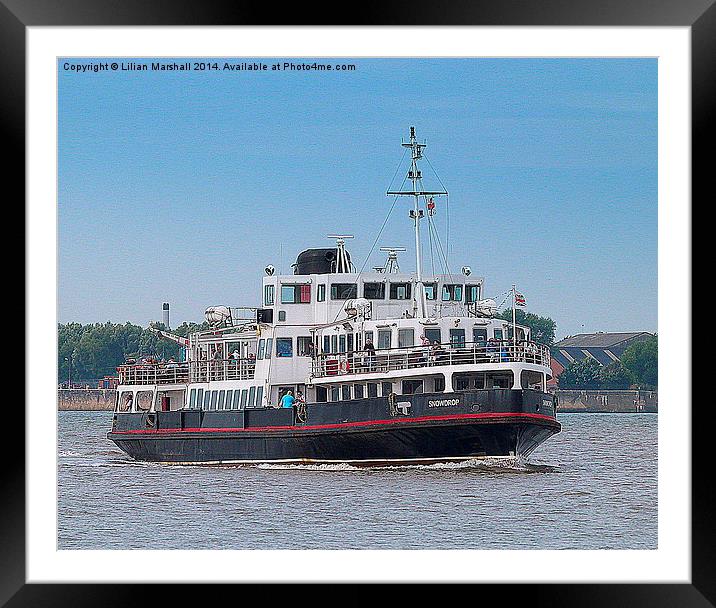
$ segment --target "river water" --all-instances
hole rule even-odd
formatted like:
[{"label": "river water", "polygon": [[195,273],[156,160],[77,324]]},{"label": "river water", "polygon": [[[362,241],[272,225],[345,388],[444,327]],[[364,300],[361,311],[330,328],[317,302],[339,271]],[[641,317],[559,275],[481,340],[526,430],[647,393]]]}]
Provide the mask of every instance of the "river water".
[{"label": "river water", "polygon": [[371,469],[352,468],[347,466],[267,465],[232,467],[182,466],[133,462],[105,437],[111,423],[111,412],[59,412],[58,497],[58,549],[655,549],[657,545],[657,414],[563,414],[558,417],[564,429],[537,449],[526,464],[483,463],[477,462]]}]

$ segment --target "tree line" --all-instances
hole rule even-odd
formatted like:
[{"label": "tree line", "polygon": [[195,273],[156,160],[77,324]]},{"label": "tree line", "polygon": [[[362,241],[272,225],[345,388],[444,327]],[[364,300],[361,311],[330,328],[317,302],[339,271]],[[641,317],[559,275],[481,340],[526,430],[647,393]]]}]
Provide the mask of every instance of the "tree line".
[{"label": "tree line", "polygon": [[[168,340],[159,338],[148,329],[131,323],[119,324],[107,322],[91,324],[70,323],[58,325],[58,377],[60,382],[66,382],[70,376],[73,382],[101,378],[107,375],[116,375],[116,367],[124,362],[126,358],[150,355],[165,359],[172,357],[178,360],[181,354],[181,346]],[[185,337],[193,332],[208,329],[208,323],[185,323],[171,330],[172,333]],[[162,323],[152,325],[158,329],[166,329]]]}]

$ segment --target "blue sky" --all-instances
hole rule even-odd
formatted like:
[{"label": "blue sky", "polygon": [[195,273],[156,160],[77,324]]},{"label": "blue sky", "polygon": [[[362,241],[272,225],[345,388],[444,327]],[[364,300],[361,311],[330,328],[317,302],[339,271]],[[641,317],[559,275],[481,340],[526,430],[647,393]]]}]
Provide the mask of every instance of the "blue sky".
[{"label": "blue sky", "polygon": [[[486,295],[498,296],[515,283],[527,299],[527,310],[556,319],[558,337],[585,331],[657,330],[657,61],[653,59],[340,59],[358,66],[353,72],[67,72],[58,60],[59,210],[59,322],[147,322],[161,318],[161,302],[172,302],[172,324],[202,320],[205,308],[215,304],[258,305],[263,267],[270,262],[288,272],[297,252],[310,246],[329,246],[328,233],[355,234],[349,250],[360,268],[393,201],[384,195],[403,153],[400,143],[414,124],[419,138],[428,140],[427,156],[450,192],[450,267],[455,270],[466,264],[486,280]],[[414,269],[412,227],[407,199],[397,205],[366,269],[383,262],[380,245],[405,245],[401,269]],[[438,226],[445,233],[445,202],[438,200]],[[438,185],[425,165],[426,186]]]}]

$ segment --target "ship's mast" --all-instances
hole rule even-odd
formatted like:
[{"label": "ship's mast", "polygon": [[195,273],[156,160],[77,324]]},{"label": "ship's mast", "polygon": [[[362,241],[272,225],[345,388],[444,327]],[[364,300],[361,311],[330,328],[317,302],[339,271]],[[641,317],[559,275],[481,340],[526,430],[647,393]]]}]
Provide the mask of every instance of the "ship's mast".
[{"label": "ship's mast", "polygon": [[427,144],[423,143],[418,143],[415,132],[415,127],[410,126],[410,142],[402,142],[402,146],[411,150],[411,164],[407,176],[412,184],[412,191],[388,191],[387,195],[413,196],[414,208],[410,212],[410,216],[414,221],[416,256],[416,271],[417,277],[416,281],[418,314],[418,318],[425,318],[427,314],[427,307],[422,272],[422,258],[420,232],[420,221],[424,216],[424,212],[420,207],[420,197],[447,195],[447,191],[425,191],[422,187],[422,174],[418,166],[418,160],[423,158],[423,150]]}]

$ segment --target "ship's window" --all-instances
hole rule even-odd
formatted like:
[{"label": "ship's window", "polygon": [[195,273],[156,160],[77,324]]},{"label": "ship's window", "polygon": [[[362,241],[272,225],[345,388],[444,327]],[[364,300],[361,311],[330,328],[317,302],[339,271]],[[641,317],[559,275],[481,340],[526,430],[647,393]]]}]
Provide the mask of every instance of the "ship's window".
[{"label": "ship's window", "polygon": [[402,395],[418,394],[423,393],[423,380],[402,380]]},{"label": "ship's window", "polygon": [[372,343],[373,341],[373,332],[371,331],[365,331],[364,333],[365,341],[366,343],[369,339]]},{"label": "ship's window", "polygon": [[259,386],[256,390],[256,404],[255,402],[256,407],[262,407],[263,389],[264,391],[263,386]]},{"label": "ship's window", "polygon": [[387,349],[391,348],[391,338],[392,332],[388,328],[384,330],[378,330],[378,342],[377,349]]},{"label": "ship's window", "polygon": [[265,285],[264,292],[264,306],[270,306],[274,304],[275,290],[275,285]]},{"label": "ship's window", "polygon": [[200,388],[197,392],[197,396],[196,407],[200,409],[201,409],[203,401],[204,391],[205,390]]},{"label": "ship's window", "polygon": [[316,401],[319,402],[324,403],[322,402],[327,402],[328,397],[326,388],[322,386],[317,386],[316,389]]},{"label": "ship's window", "polygon": [[503,330],[501,329],[496,328],[495,330],[494,328],[494,338],[497,340],[503,340]]},{"label": "ship's window", "polygon": [[475,377],[474,382],[474,388],[477,389],[484,389],[485,387],[485,374],[480,374]]},{"label": "ship's window", "polygon": [[364,298],[373,300],[377,299],[381,299],[381,300],[385,298],[385,283],[381,282],[372,282],[368,283],[364,283],[363,288],[363,296]]},{"label": "ship's window", "polygon": [[292,338],[276,338],[276,357],[293,357],[293,343]]},{"label": "ship's window", "polygon": [[376,383],[368,383],[367,386],[368,397],[377,397],[378,395],[378,384]]},{"label": "ship's window", "polygon": [[337,353],[338,351],[338,343],[337,334],[336,336],[335,334],[331,336],[331,353]]},{"label": "ship's window", "polygon": [[217,406],[218,396],[218,391],[214,389],[211,393],[210,410],[215,410]]},{"label": "ship's window", "polygon": [[437,392],[443,392],[445,389],[445,376],[441,376],[439,377],[434,378],[434,391]]},{"label": "ship's window", "polygon": [[266,352],[265,357],[266,359],[270,359],[272,355],[272,352],[273,338],[268,338],[266,344]]},{"label": "ship's window", "polygon": [[414,346],[414,328],[405,328],[403,329],[399,329],[398,334],[398,348],[406,348]]},{"label": "ship's window", "polygon": [[487,341],[487,328],[473,328],[473,341],[477,346],[481,347],[485,345]]},{"label": "ship's window", "polygon": [[254,407],[255,401],[255,399],[256,387],[251,386],[249,390],[248,402],[247,407]]},{"label": "ship's window", "polygon": [[344,300],[357,297],[357,284],[353,283],[348,283],[344,284],[340,283],[331,284],[331,300]]},{"label": "ship's window", "polygon": [[234,390],[233,403],[232,405],[233,409],[239,409],[240,407],[241,391],[237,389],[238,390]]},{"label": "ship's window", "polygon": [[425,283],[424,285],[426,300],[437,300],[437,283]]},{"label": "ship's window", "polygon": [[206,410],[210,409],[211,391],[207,390],[204,395],[204,400],[203,409]]},{"label": "ship's window", "polygon": [[514,374],[510,371],[508,372],[501,372],[498,374],[487,375],[486,382],[486,388],[500,388],[507,389],[512,388],[514,381]]},{"label": "ship's window", "polygon": [[444,284],[442,292],[442,301],[462,301],[463,285],[459,284]]},{"label": "ship's window", "polygon": [[435,342],[442,343],[441,334],[441,330],[438,328],[429,328],[431,329],[426,328],[424,331],[424,334],[427,339],[432,344]]},{"label": "ship's window", "polygon": [[349,400],[351,399],[350,390],[350,385],[342,385],[342,400]]},{"label": "ship's window", "polygon": [[265,339],[260,339],[259,341],[257,359],[261,361],[264,357],[265,351]]},{"label": "ship's window", "polygon": [[469,284],[465,286],[465,303],[472,303],[477,302],[480,298],[480,286],[476,284]]},{"label": "ship's window", "polygon": [[450,328],[450,343],[451,347],[456,348],[465,348],[465,330],[461,328]]},{"label": "ship's window", "polygon": [[299,336],[297,339],[297,352],[298,356],[310,356],[310,346],[312,341],[311,337]]},{"label": "ship's window", "polygon": [[330,401],[335,402],[339,400],[339,388],[336,386],[334,386],[330,388]]},{"label": "ship's window", "polygon": [[302,284],[298,285],[281,285],[281,304],[304,303],[310,303],[311,299],[311,286],[308,284]]},{"label": "ship's window", "polygon": [[326,354],[330,353],[330,336],[324,336],[323,341],[323,353]]},{"label": "ship's window", "polygon": [[240,405],[241,409],[245,408],[247,403],[248,391],[248,389],[243,389],[241,392],[241,403]]},{"label": "ship's window", "polygon": [[281,322],[285,322],[286,320],[286,311],[281,310],[278,314],[278,321]]},{"label": "ship's window", "polygon": [[340,334],[338,338],[338,352],[343,353],[347,352],[346,351],[346,337],[344,334]]},{"label": "ship's window", "polygon": [[317,302],[321,302],[325,301],[326,289],[326,285],[324,284],[319,284],[317,287]]},{"label": "ship's window", "polygon": [[195,406],[196,402],[196,389],[190,389],[189,407],[192,408]]},{"label": "ship's window", "polygon": [[523,370],[521,373],[521,387],[524,389],[543,390],[543,381],[544,375],[543,373],[530,370]]},{"label": "ship's window", "polygon": [[220,390],[222,391],[219,391],[219,396],[217,405],[217,409],[222,410],[224,409],[225,399],[226,395],[224,390]]},{"label": "ship's window", "polygon": [[347,351],[349,352],[353,352],[354,348],[354,336],[351,332],[350,334],[347,334]]},{"label": "ship's window", "polygon": [[382,396],[384,397],[388,397],[393,391],[393,383],[391,382],[382,382],[381,384]]},{"label": "ship's window", "polygon": [[468,389],[470,385],[470,381],[469,377],[465,377],[455,376],[453,380],[454,390],[462,391]]},{"label": "ship's window", "polygon": [[136,400],[136,409],[139,410],[146,411],[150,410],[153,396],[151,391],[141,391],[136,394],[135,402]]},{"label": "ship's window", "polygon": [[411,295],[411,283],[390,283],[390,299],[395,300],[405,300],[410,299]]},{"label": "ship's window", "polygon": [[225,409],[231,409],[232,407],[233,390],[227,390],[226,392]]},{"label": "ship's window", "polygon": [[362,399],[364,396],[364,386],[361,384],[355,384],[354,387],[354,398],[357,399]]}]

